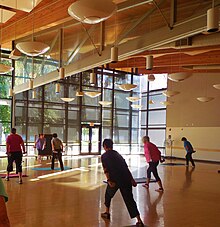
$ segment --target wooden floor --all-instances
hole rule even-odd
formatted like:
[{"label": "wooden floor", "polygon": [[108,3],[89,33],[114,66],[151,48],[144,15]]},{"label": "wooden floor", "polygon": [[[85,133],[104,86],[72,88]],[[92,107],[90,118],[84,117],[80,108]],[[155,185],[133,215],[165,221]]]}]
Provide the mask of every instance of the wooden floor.
[{"label": "wooden floor", "polygon": [[[96,156],[81,156],[64,157],[65,166],[73,168],[64,172],[56,171],[41,171],[31,170],[35,167],[50,167],[50,160],[45,160],[40,164],[33,158],[24,158],[24,167],[23,172],[29,176],[23,179],[24,183],[19,186],[18,179],[13,178],[8,182],[4,182],[9,198],[7,205],[8,213],[12,227],[103,227],[114,227],[133,226],[137,220],[130,218],[121,197],[120,192],[117,193],[113,201],[111,215],[112,217],[110,222],[106,222],[100,217],[100,213],[104,211],[104,195],[106,186],[103,182],[104,176],[100,162],[100,157]],[[166,166],[161,164],[159,167],[159,173],[163,182],[165,190],[164,193],[154,192],[157,187],[156,183],[151,183],[149,191],[140,184],[133,190],[134,196],[144,222],[146,226],[155,227],[220,227],[220,174],[217,172],[220,166],[213,164],[196,163],[195,170],[191,167],[187,168],[183,165]],[[146,172],[146,163],[143,156],[126,156],[125,158],[135,178],[136,177],[144,177]],[[7,161],[5,158],[0,158],[0,168],[1,174],[5,172]],[[184,163],[181,160],[175,162]]]}]

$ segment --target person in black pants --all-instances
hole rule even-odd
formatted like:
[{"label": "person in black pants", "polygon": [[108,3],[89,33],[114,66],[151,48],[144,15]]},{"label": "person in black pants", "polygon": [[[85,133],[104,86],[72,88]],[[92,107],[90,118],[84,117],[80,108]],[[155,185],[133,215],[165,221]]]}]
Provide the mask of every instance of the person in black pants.
[{"label": "person in black pants", "polygon": [[189,164],[189,160],[194,168],[195,166],[195,165],[194,161],[192,157],[192,154],[195,153],[195,152],[190,142],[184,137],[183,136],[181,140],[183,141],[184,145],[184,147],[187,153],[185,157],[186,157],[186,166],[190,165]]},{"label": "person in black pants", "polygon": [[63,144],[61,140],[57,137],[57,133],[54,133],[53,135],[53,139],[51,140],[52,150],[53,154],[52,152],[52,158],[51,169],[54,170],[54,162],[56,158],[59,160],[60,164],[61,171],[65,170],[64,169],[62,158],[63,146]]},{"label": "person in black pants", "polygon": [[113,141],[110,139],[105,139],[103,142],[103,147],[106,152],[101,156],[102,165],[103,165],[104,172],[107,178],[107,186],[105,194],[105,201],[106,211],[100,215],[105,219],[110,219],[110,207],[111,201],[118,189],[120,190],[122,196],[131,218],[135,218],[136,216],[137,221],[136,226],[144,226],[144,225],[140,217],[139,211],[138,211],[136,203],[133,197],[132,186],[136,187],[137,185],[125,161],[121,155],[117,151],[113,150]]}]

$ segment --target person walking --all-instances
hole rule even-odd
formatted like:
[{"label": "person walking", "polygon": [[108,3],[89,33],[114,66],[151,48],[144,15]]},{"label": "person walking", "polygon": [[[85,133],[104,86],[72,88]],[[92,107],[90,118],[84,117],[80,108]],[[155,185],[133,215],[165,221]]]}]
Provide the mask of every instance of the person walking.
[{"label": "person walking", "polygon": [[3,227],[10,227],[10,224],[9,219],[7,214],[6,203],[8,200],[8,196],[6,192],[5,193],[5,189],[1,178],[0,179],[0,227],[2,226]]},{"label": "person walking", "polygon": [[34,148],[37,148],[38,152],[38,159],[41,163],[41,157],[43,154],[43,150],[45,149],[46,143],[46,137],[45,139],[44,134],[40,133],[42,134],[39,134],[39,136],[35,143]]},{"label": "person walking", "polygon": [[105,153],[101,156],[101,160],[102,164],[107,180],[107,186],[105,194],[105,203],[106,211],[100,215],[102,218],[110,220],[110,207],[111,201],[118,189],[120,190],[122,196],[131,218],[135,218],[136,216],[137,221],[136,226],[144,226],[144,225],[140,217],[139,211],[138,211],[136,203],[133,197],[132,186],[136,187],[137,185],[125,161],[121,155],[117,151],[113,150],[113,141],[110,139],[105,139],[103,142],[103,146]]},{"label": "person walking", "polygon": [[159,186],[159,188],[154,191],[163,192],[164,190],[162,184],[162,182],[158,174],[157,167],[159,163],[159,161],[163,162],[163,160],[161,158],[161,153],[155,144],[154,144],[150,142],[150,138],[148,136],[144,136],[142,139],[142,141],[144,144],[144,152],[147,163],[148,161],[149,166],[147,170],[147,178],[146,182],[143,186],[148,189],[151,177],[151,174],[152,172],[155,178],[155,179]]},{"label": "person walking", "polygon": [[19,184],[22,184],[22,149],[24,154],[26,153],[25,150],[24,142],[21,136],[17,134],[16,133],[16,128],[12,128],[11,130],[11,134],[7,137],[6,142],[6,153],[8,157],[7,175],[5,179],[8,181],[9,181],[9,175],[13,170],[13,163],[15,160],[16,168],[16,173],[18,173],[19,179]]},{"label": "person walking", "polygon": [[62,141],[58,138],[57,133],[55,133],[52,135],[53,139],[51,140],[52,150],[52,158],[51,169],[54,170],[54,162],[56,158],[59,160],[60,164],[61,171],[65,170],[64,169],[62,158],[63,146],[63,145]]},{"label": "person walking", "polygon": [[181,141],[182,140],[183,141],[185,150],[186,150],[186,157],[185,155],[186,161],[186,166],[190,165],[189,164],[189,160],[191,163],[193,168],[194,166],[195,168],[195,164],[194,161],[192,157],[192,154],[195,152],[192,145],[191,144],[186,138],[187,137],[182,137]]}]

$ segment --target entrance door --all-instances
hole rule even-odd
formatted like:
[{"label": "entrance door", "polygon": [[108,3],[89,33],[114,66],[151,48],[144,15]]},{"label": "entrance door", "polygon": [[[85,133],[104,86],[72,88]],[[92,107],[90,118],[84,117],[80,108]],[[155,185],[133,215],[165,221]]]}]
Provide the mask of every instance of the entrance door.
[{"label": "entrance door", "polygon": [[100,132],[100,126],[92,126],[88,125],[84,124],[86,125],[82,125],[81,146],[81,154],[100,154],[101,150],[100,137],[101,137]]}]

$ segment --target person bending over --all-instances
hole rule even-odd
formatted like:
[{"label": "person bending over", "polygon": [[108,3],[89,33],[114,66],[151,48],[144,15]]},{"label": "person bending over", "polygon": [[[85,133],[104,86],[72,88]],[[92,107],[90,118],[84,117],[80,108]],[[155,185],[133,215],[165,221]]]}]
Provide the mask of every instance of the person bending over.
[{"label": "person bending over", "polygon": [[142,140],[144,144],[144,150],[146,161],[148,162],[149,166],[147,170],[147,180],[145,184],[143,186],[147,188],[149,188],[149,185],[151,177],[151,174],[152,172],[157,182],[159,186],[159,188],[155,190],[162,193],[164,190],[162,184],[162,182],[158,174],[157,167],[159,163],[159,161],[163,162],[163,160],[161,158],[161,153],[155,144],[154,144],[150,142],[150,138],[148,136],[144,136],[142,139]]},{"label": "person bending over", "polygon": [[105,153],[101,156],[101,160],[103,167],[107,180],[107,186],[105,194],[105,201],[106,211],[101,214],[101,218],[110,219],[110,207],[111,201],[118,189],[120,190],[122,196],[131,218],[135,218],[136,216],[137,221],[136,226],[144,226],[144,225],[140,217],[139,211],[138,211],[136,203],[133,197],[132,186],[136,187],[137,185],[125,161],[121,155],[117,151],[113,150],[113,141],[110,139],[105,139],[103,142],[103,146]]}]

